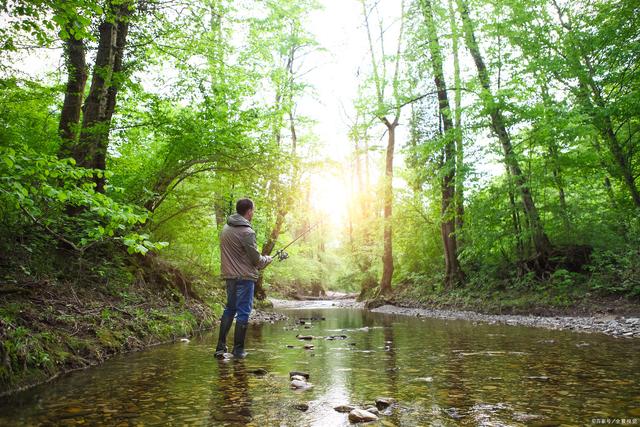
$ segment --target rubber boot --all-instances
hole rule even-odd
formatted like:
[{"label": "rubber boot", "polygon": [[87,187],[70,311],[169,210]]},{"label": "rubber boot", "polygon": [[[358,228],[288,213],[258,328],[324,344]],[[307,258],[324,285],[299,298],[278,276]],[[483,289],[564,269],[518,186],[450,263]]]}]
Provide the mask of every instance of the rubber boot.
[{"label": "rubber boot", "polygon": [[247,354],[244,350],[244,346],[246,334],[248,327],[248,323],[236,321],[236,324],[234,334],[234,344],[232,353],[235,359],[241,359],[245,358]]},{"label": "rubber boot", "polygon": [[233,322],[233,317],[226,316],[222,316],[220,323],[219,337],[215,353],[215,357],[220,359],[224,358],[224,354],[228,351],[226,344],[226,339],[229,331]]}]

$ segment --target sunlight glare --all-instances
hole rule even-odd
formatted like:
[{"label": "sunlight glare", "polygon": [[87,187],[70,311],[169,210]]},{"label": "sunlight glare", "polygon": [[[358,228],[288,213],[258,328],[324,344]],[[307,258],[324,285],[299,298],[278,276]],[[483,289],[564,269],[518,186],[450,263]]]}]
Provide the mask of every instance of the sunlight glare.
[{"label": "sunlight glare", "polygon": [[316,174],[311,175],[310,185],[310,203],[313,211],[326,222],[331,224],[336,227],[345,227],[348,221],[348,214],[350,195],[351,194],[348,176],[337,176],[333,173],[323,171]]}]

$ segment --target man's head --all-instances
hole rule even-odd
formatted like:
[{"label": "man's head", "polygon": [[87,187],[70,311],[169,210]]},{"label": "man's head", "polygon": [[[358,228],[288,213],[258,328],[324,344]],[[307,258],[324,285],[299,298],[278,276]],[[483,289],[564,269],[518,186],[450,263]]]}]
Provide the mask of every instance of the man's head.
[{"label": "man's head", "polygon": [[237,200],[236,206],[236,210],[238,214],[239,214],[249,221],[251,221],[253,216],[254,210],[254,206],[253,201],[247,198]]}]

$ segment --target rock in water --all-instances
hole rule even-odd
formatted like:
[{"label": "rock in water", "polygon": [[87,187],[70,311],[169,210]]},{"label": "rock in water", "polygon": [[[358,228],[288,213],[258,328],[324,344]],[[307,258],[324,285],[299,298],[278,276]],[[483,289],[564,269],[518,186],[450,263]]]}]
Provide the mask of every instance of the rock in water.
[{"label": "rock in water", "polygon": [[314,345],[310,344],[306,344],[305,346],[304,344],[304,349],[308,350],[312,350],[314,349]]},{"label": "rock in water", "polygon": [[290,378],[294,376],[294,375],[298,375],[303,377],[308,380],[310,377],[309,373],[304,372],[300,371],[290,371],[289,374]]},{"label": "rock in water", "polygon": [[350,422],[355,423],[366,422],[377,421],[379,417],[374,414],[365,410],[359,409],[355,409],[348,413],[350,414],[348,416]]},{"label": "rock in water", "polygon": [[181,338],[180,341],[184,343],[188,343],[191,341],[187,338]]},{"label": "rock in water", "polygon": [[293,405],[293,408],[301,411],[305,412],[309,409],[309,405],[306,403],[297,403]]},{"label": "rock in water", "polygon": [[305,382],[306,380],[303,376],[299,375],[294,375],[289,378],[292,380],[296,380]]},{"label": "rock in water", "polygon": [[376,398],[375,403],[376,407],[380,410],[382,410],[392,405],[395,401],[393,398],[387,397],[380,397]]},{"label": "rock in water", "polygon": [[304,381],[296,380],[292,380],[291,383],[291,387],[294,389],[305,390],[313,387],[313,385]]},{"label": "rock in water", "polygon": [[352,411],[356,408],[355,407],[348,405],[340,405],[335,407],[334,406],[334,410],[341,413],[347,413]]},{"label": "rock in water", "polygon": [[367,408],[366,407],[366,412],[367,411],[373,414],[377,415],[379,414],[379,410],[376,407],[372,406]]},{"label": "rock in water", "polygon": [[300,340],[312,340],[313,338],[313,336],[307,335],[298,335],[300,334],[296,335],[296,338]]}]

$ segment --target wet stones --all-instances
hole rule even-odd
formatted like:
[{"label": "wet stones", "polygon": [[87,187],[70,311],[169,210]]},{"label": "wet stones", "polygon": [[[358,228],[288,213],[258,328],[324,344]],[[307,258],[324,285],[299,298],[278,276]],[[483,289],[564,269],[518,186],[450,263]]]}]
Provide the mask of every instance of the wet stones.
[{"label": "wet stones", "polygon": [[378,420],[378,416],[368,411],[361,409],[355,409],[348,413],[350,414],[348,416],[350,422],[354,423],[369,422]]},{"label": "wet stones", "polygon": [[348,405],[340,405],[333,408],[336,411],[342,413],[348,413],[356,409],[354,406]]},{"label": "wet stones", "polygon": [[377,397],[375,401],[375,405],[379,410],[383,410],[395,403],[395,399],[388,397]]},{"label": "wet stones", "polygon": [[300,411],[305,412],[309,409],[309,405],[306,403],[297,403],[292,405],[293,408]]},{"label": "wet stones", "polygon": [[312,344],[306,344],[302,347],[306,350],[312,350],[314,349],[314,345]]},{"label": "wet stones", "polygon": [[295,389],[304,390],[312,387],[312,385],[304,380],[295,379],[293,380],[292,380],[290,384],[291,388]]},{"label": "wet stones", "polygon": [[291,388],[297,390],[304,390],[312,388],[314,386],[308,382],[309,377],[308,373],[296,371],[292,371],[290,374],[291,383],[290,384]]},{"label": "wet stones", "polygon": [[305,380],[307,380],[310,378],[310,374],[306,372],[300,371],[290,371],[289,374],[290,378],[294,377],[292,376],[299,376],[304,377]]},{"label": "wet stones", "polygon": [[348,338],[347,335],[341,334],[343,335],[331,335],[324,338],[327,340],[343,340]]},{"label": "wet stones", "polygon": [[297,334],[296,337],[297,339],[302,340],[312,340],[314,337],[310,335],[303,335]]}]

